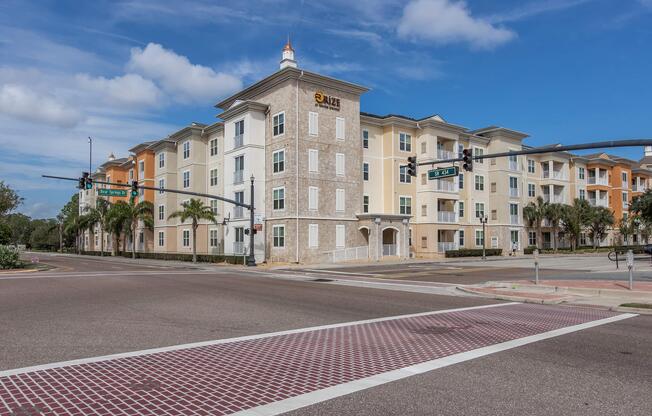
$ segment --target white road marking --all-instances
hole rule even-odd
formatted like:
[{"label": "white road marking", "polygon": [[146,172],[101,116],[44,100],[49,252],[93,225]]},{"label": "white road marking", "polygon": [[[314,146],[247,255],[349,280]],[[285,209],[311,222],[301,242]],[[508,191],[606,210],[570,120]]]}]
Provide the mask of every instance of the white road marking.
[{"label": "white road marking", "polygon": [[638,315],[626,313],[612,317],[563,328],[535,335],[509,341],[429,361],[415,365],[342,384],[297,396],[280,401],[238,412],[233,414],[240,416],[256,416],[275,415],[304,407],[387,383],[455,364],[496,353],[543,340],[633,317]]},{"label": "white road marking", "polygon": [[332,270],[320,269],[302,269],[297,271],[298,272],[304,271],[322,274],[329,274],[346,275],[359,276],[374,277],[378,275],[376,274],[362,273],[354,272],[336,271]]},{"label": "white road marking", "polygon": [[31,372],[81,364],[92,363],[114,359],[139,356],[170,351],[245,341],[306,332],[379,322],[391,320],[433,315],[470,310],[500,307],[517,304],[518,302],[475,306],[426,312],[379,318],[311,327],[268,333],[232,338],[191,343],[116,354],[87,358],[33,366],[9,370],[0,371],[0,377],[4,377]]}]

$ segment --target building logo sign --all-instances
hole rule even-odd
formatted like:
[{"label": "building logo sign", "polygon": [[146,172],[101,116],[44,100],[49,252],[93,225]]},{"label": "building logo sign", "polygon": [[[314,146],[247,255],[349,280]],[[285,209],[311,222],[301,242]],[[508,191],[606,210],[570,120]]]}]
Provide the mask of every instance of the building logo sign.
[{"label": "building logo sign", "polygon": [[329,96],[325,94],[321,91],[317,91],[314,96],[315,100],[315,105],[319,107],[326,108],[339,111],[340,109],[340,99],[336,97]]}]

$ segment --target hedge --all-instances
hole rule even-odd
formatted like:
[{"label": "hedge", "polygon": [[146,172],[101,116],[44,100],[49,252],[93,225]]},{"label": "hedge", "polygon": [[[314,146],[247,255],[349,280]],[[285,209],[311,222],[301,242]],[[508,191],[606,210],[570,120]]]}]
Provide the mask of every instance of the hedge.
[{"label": "hedge", "polygon": [[[600,246],[595,249],[591,246],[582,246],[578,247],[574,252],[568,247],[562,247],[558,248],[557,252],[564,252],[581,253],[604,252],[610,252],[616,250],[620,252],[625,252],[631,249],[634,254],[643,254],[645,245],[632,245],[628,246]],[[536,246],[530,246],[524,249],[524,254],[532,254]],[[550,254],[556,252],[552,249],[540,249],[540,254]]]},{"label": "hedge", "polygon": [[[449,258],[460,257],[482,257],[483,249],[461,249],[459,250],[449,250],[445,251],[445,257]],[[502,255],[502,249],[489,248],[485,250],[486,256],[498,256]]]},{"label": "hedge", "polygon": [[0,245],[0,269],[13,269],[22,268],[23,264],[20,258],[20,253],[15,247],[7,245]]},{"label": "hedge", "polygon": [[[192,262],[192,254],[178,253],[152,253],[136,252],[136,258],[162,260]],[[241,264],[245,264],[245,260],[243,256],[223,255],[215,255],[197,254],[197,261],[205,263],[218,263]],[[83,256],[84,255],[100,256],[102,254],[98,251],[82,251]],[[119,255],[126,258],[132,258],[132,252],[120,252]],[[111,256],[110,252],[105,252],[105,256]]]}]

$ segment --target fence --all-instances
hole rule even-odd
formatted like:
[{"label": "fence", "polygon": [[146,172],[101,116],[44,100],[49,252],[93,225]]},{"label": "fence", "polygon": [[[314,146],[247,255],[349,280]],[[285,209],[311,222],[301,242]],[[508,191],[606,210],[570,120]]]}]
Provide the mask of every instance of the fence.
[{"label": "fence", "polygon": [[335,263],[355,260],[368,259],[369,255],[369,251],[368,246],[361,246],[359,247],[355,247],[336,250],[331,252],[331,261]]}]

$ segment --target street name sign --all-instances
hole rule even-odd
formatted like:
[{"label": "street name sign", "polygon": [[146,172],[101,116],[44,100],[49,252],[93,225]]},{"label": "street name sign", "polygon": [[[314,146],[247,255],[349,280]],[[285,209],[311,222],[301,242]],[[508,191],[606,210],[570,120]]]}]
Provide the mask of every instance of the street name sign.
[{"label": "street name sign", "polygon": [[126,197],[127,195],[127,190],[119,189],[112,189],[100,188],[97,193],[101,196],[107,196]]},{"label": "street name sign", "polygon": [[459,172],[459,168],[456,166],[450,166],[452,167],[440,168],[428,170],[428,179],[430,180],[458,176]]}]

